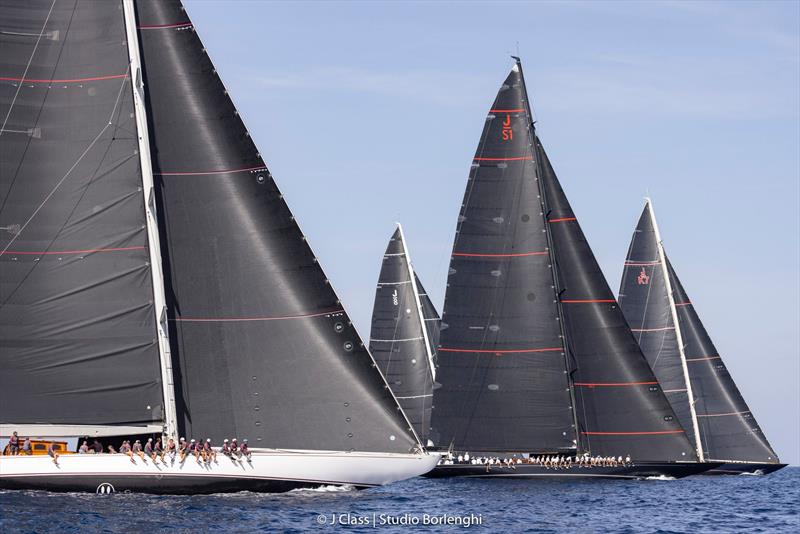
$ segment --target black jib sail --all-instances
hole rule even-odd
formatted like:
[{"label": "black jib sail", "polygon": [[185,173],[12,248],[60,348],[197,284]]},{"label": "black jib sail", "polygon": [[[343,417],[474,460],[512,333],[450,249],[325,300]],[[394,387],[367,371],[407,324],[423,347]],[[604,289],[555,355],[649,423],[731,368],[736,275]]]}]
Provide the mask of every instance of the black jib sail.
[{"label": "black jib sail", "polygon": [[415,270],[414,276],[421,305],[423,318],[427,332],[433,369],[432,373],[434,378],[438,364],[437,353],[439,343],[441,319],[427,292],[421,282]]},{"label": "black jib sail", "polygon": [[430,423],[433,389],[433,356],[430,347],[422,305],[409,255],[400,224],[390,239],[384,255],[375,297],[370,338],[370,350],[389,385],[419,437],[425,442],[430,434]]},{"label": "black jib sail", "polygon": [[546,212],[558,276],[557,284],[568,351],[573,365],[572,374],[580,432],[581,448],[593,454],[610,455],[625,453],[638,460],[673,461],[698,459],[686,434],[648,364],[597,262],[541,143],[537,138],[536,145],[546,203]]},{"label": "black jib sail", "polygon": [[137,11],[153,160],[167,284],[171,343],[175,373],[179,426],[184,434],[220,439],[247,435],[256,447],[406,452],[418,445],[405,419],[349,319],[272,178],[179,0],[137,2]]},{"label": "black jib sail", "polygon": [[[683,425],[688,429],[695,428],[699,438],[698,450],[702,458],[708,461],[724,461],[778,463],[779,459],[771,447],[735,384],[706,331],[664,251],[651,203],[648,198],[632,239],[621,282],[619,301],[632,326],[641,323],[646,330],[639,342],[661,382],[663,373],[672,382],[677,394],[668,395],[678,414],[690,419]],[[664,311],[653,312],[652,308],[662,309],[665,301],[668,308],[668,321],[663,321],[661,327],[674,334],[664,340],[665,345],[678,342],[675,349],[668,348],[667,355],[659,351],[658,336],[651,333],[656,328],[653,316]],[[666,356],[673,361],[662,365],[660,360]],[[682,371],[679,377],[674,367],[682,365]],[[694,398],[693,407],[688,401]]]},{"label": "black jib sail", "polygon": [[436,445],[471,451],[556,451],[574,449],[576,439],[556,295],[541,202],[530,145],[530,124],[520,68],[516,64],[503,84],[489,112],[473,161],[457,225],[442,319],[437,378],[442,387],[436,390],[433,426],[440,437]]},{"label": "black jib sail", "polygon": [[93,425],[139,425],[164,421],[154,298],[136,124],[124,16],[119,2],[51,1],[22,2],[3,0],[0,8],[0,276],[0,423],[12,423],[24,433],[24,424]]}]

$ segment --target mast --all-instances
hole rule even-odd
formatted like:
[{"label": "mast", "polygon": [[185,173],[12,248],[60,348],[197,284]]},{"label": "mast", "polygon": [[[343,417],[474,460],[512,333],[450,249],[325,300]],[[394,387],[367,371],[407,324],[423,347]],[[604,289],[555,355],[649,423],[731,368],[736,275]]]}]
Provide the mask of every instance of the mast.
[{"label": "mast", "polygon": [[[551,233],[549,225],[545,223],[544,227],[547,240],[548,250],[551,265],[550,269],[556,294],[556,304],[563,347],[563,353],[568,381],[575,437],[576,449],[579,441],[579,430],[572,372],[567,349],[567,341],[563,318],[564,316],[560,297],[561,293],[556,266],[556,261]],[[523,86],[524,104],[530,126],[529,131],[529,142],[534,161],[535,177],[541,200],[543,216],[546,217],[549,211],[547,204],[547,196],[543,190],[540,178],[541,174],[541,164],[536,145],[535,123],[531,110],[530,103],[520,58],[516,56],[511,56],[516,62],[516,67],[520,72],[520,77]]]},{"label": "mast", "polygon": [[417,309],[426,349],[432,381],[435,382],[435,370],[434,361],[429,338],[426,326],[418,288],[416,282],[415,273],[412,266],[409,252],[406,243],[402,227],[398,221],[397,226],[400,233],[401,240],[405,256],[406,265],[409,272],[413,292]]},{"label": "mast", "polygon": [[652,201],[646,197],[646,201],[649,206],[649,211],[652,225],[654,230],[659,258],[665,284],[677,341],[689,404],[698,458],[700,462],[705,461],[698,421],[695,406],[695,398],[693,394],[692,387],[685,355],[685,350],[671,283],[667,267],[665,255],[659,230],[655,216]]},{"label": "mast", "polygon": [[144,203],[154,301],[154,307],[157,330],[164,406],[164,424],[163,433],[166,439],[170,437],[177,438],[177,417],[171,355],[167,323],[167,312],[160,244],[156,211],[148,128],[145,108],[140,53],[133,0],[123,0],[123,6],[129,58],[131,79],[142,179],[142,191]]}]

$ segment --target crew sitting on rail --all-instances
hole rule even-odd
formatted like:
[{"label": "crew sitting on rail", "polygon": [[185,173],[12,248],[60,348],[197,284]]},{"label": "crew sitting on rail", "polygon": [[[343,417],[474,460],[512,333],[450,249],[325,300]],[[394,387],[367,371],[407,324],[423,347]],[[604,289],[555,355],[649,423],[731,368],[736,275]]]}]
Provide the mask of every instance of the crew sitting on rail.
[{"label": "crew sitting on rail", "polygon": [[156,440],[151,457],[154,463],[157,463],[157,459],[159,458],[163,461],[164,453],[162,445],[162,441],[159,436]]},{"label": "crew sitting on rail", "polygon": [[9,440],[8,446],[9,454],[12,455],[19,455],[19,439],[17,431],[13,431],[13,432]]},{"label": "crew sitting on rail", "polygon": [[89,452],[88,442],[87,441],[83,441],[78,450],[79,455],[80,454],[88,454]]},{"label": "crew sitting on rail", "polygon": [[135,462],[130,444],[129,440],[124,440],[120,447],[120,453],[125,454],[129,456],[132,463],[136,463]]},{"label": "crew sitting on rail", "polygon": [[152,438],[148,438],[144,448],[144,454],[151,458],[154,458],[153,442]]},{"label": "crew sitting on rail", "polygon": [[189,443],[187,443],[184,437],[181,437],[179,441],[180,441],[179,449],[180,457],[180,463],[184,462],[190,450],[189,447]]},{"label": "crew sitting on rail", "polygon": [[212,447],[210,438],[207,438],[203,446],[203,455],[206,463],[210,463],[213,459],[213,463],[217,463],[216,456],[216,451]]},{"label": "crew sitting on rail", "polygon": [[[170,463],[174,463],[177,451],[177,446],[173,438],[171,436],[167,442],[167,446],[163,454],[170,456]],[[162,463],[164,458],[162,454]]]},{"label": "crew sitting on rail", "polygon": [[48,447],[47,450],[48,455],[53,459],[54,464],[58,465],[58,461],[59,455],[56,448],[56,444],[53,442],[51,442]]},{"label": "crew sitting on rail", "polygon": [[231,450],[231,454],[237,458],[241,458],[241,454],[237,440],[237,438],[232,438],[230,446]]},{"label": "crew sitting on rail", "polygon": [[248,440],[244,438],[241,446],[240,449],[241,454],[245,456],[248,462],[252,461],[251,460],[251,453],[248,446]]}]

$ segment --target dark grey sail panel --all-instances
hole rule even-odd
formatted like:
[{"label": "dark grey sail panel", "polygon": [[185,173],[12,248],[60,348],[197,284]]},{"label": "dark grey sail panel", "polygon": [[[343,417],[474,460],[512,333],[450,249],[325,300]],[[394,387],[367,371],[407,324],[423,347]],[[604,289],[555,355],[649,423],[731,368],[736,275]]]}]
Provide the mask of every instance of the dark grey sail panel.
[{"label": "dark grey sail panel", "polygon": [[658,248],[657,236],[648,202],[645,206],[632,237],[624,267],[619,294],[619,302],[633,334],[684,429],[690,442],[696,448],[694,428],[678,338],[673,319],[671,303]]},{"label": "dark grey sail panel", "polygon": [[122,3],[79,0],[22,2],[1,0],[0,9],[0,271],[0,422],[104,425],[150,423],[163,421],[161,380],[138,143]]},{"label": "dark grey sail panel", "polygon": [[581,426],[580,448],[592,454],[611,455],[629,454],[637,460],[697,460],[696,454],[639,347],[610,289],[541,144],[537,138],[536,151],[540,164],[543,188],[546,193],[547,216],[558,270],[559,288],[568,350],[574,364],[573,376],[578,420]]},{"label": "dark grey sail panel", "polygon": [[711,461],[741,461],[778,463],[779,459],[750,410],[707,332],[671,264],[667,258],[667,266],[673,291],[693,393],[695,397],[695,409],[705,456]]},{"label": "dark grey sail panel", "polygon": [[546,236],[530,147],[529,122],[520,70],[515,66],[504,82],[487,117],[471,169],[459,217],[449,271],[438,356],[437,382],[442,386],[435,392],[433,427],[440,437],[436,445],[471,451],[555,451],[574,448],[575,430]]},{"label": "dark grey sail panel", "polygon": [[425,443],[430,433],[430,424],[433,390],[433,383],[422,320],[415,296],[413,283],[401,230],[398,228],[391,237],[384,255],[375,295],[370,336],[370,350],[394,394],[420,439]]},{"label": "dark grey sail panel", "polygon": [[431,353],[432,354],[434,367],[437,365],[437,351],[439,343],[440,329],[441,319],[427,292],[423,286],[415,270],[414,275],[421,305],[423,318],[427,332]]},{"label": "dark grey sail panel", "polygon": [[247,436],[253,446],[309,449],[407,452],[417,444],[407,423],[312,252],[249,135],[179,0],[136,2],[139,28],[166,276],[179,425],[183,434],[221,439]]}]

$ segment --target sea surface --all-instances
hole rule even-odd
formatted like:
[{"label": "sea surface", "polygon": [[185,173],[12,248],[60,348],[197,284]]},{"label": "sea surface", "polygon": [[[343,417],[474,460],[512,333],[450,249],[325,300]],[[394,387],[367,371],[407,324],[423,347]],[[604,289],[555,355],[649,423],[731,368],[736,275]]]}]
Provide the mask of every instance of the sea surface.
[{"label": "sea surface", "polygon": [[[445,531],[450,532],[667,532],[671,533],[782,532],[800,533],[800,467],[790,467],[768,476],[692,477],[680,480],[615,481],[611,480],[551,481],[452,479],[415,479],[366,491],[336,488],[301,490],[275,495],[247,493],[203,496],[157,496],[138,494],[63,494],[32,491],[0,491],[0,533],[53,532],[194,532],[371,532]],[[460,523],[442,527],[442,520]]]}]

